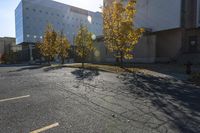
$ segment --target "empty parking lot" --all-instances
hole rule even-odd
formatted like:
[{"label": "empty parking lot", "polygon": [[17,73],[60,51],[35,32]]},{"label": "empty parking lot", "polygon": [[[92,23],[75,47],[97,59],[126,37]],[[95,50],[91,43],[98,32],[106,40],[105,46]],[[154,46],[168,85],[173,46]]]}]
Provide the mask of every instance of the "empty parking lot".
[{"label": "empty parking lot", "polygon": [[146,75],[141,73],[129,74],[115,74],[97,71],[84,70],[72,68],[59,68],[59,69],[44,67],[18,66],[14,67],[1,67],[0,74],[0,133],[35,133],[39,132],[56,133],[64,133],[68,132],[79,133],[139,133],[164,132],[177,133],[181,132],[190,133],[196,133],[200,132],[200,88],[196,86],[177,79],[173,77],[162,74],[154,75]]}]

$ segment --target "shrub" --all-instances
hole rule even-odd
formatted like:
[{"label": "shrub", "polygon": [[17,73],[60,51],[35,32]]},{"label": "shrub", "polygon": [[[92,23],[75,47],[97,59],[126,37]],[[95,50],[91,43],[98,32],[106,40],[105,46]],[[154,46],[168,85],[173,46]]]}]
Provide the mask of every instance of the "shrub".
[{"label": "shrub", "polygon": [[194,73],[193,75],[192,73],[190,80],[196,84],[200,85],[200,73]]}]

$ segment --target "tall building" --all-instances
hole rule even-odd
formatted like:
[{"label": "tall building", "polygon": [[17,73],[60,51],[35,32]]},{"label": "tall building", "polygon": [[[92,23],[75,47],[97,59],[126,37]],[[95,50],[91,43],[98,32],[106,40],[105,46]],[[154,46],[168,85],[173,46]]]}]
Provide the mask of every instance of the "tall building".
[{"label": "tall building", "polygon": [[[102,33],[102,17],[101,13],[97,12],[93,12],[75,7],[68,5],[49,0],[21,0],[21,1],[15,11],[16,25],[16,42],[17,44],[28,43],[35,43],[42,40],[45,29],[48,24],[52,24],[54,28],[58,31],[63,31],[69,39],[72,44],[73,42],[73,38],[76,34],[79,28],[80,28],[80,24],[86,25],[90,31],[94,33],[96,35],[101,35]],[[88,21],[88,16],[90,20],[91,18],[91,22]]]},{"label": "tall building", "polygon": [[101,35],[102,35],[102,14],[99,12],[94,12],[82,9],[72,6],[64,4],[49,0],[21,0],[21,1],[15,11],[16,36],[16,43],[19,44],[23,45],[24,50],[25,49],[30,49],[29,54],[31,54],[33,47],[34,49],[34,44],[40,41],[42,41],[44,33],[45,30],[48,24],[51,24],[54,28],[55,30],[59,32],[63,31],[63,32],[67,37],[72,45],[74,45],[74,38],[81,25],[84,25],[88,27],[89,31],[96,35],[96,36]]},{"label": "tall building", "polygon": [[[185,62],[189,60],[200,63],[200,33],[199,29],[200,25],[200,0],[136,0],[137,2],[136,6],[137,12],[135,19],[135,27],[142,27],[149,31],[151,31],[150,35],[154,35],[156,39],[155,40],[155,49],[152,49],[152,51],[155,51],[155,61],[159,62],[178,61]],[[114,2],[120,0],[104,0],[104,7],[108,6]],[[125,5],[129,0],[124,0]],[[143,51],[146,51],[146,49],[139,49]],[[148,44],[143,44],[143,46]]]}]

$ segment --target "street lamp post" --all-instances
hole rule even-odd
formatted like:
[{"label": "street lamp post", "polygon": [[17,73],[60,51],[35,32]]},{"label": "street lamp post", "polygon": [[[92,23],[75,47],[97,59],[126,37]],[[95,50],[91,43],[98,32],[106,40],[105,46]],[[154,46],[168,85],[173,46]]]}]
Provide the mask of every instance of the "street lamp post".
[{"label": "street lamp post", "polygon": [[[29,50],[30,62],[31,64],[33,61],[33,55],[32,48],[32,44],[28,44],[29,48]],[[28,33],[27,36],[28,40],[30,37],[30,35]],[[35,36],[34,37],[35,39]]]}]

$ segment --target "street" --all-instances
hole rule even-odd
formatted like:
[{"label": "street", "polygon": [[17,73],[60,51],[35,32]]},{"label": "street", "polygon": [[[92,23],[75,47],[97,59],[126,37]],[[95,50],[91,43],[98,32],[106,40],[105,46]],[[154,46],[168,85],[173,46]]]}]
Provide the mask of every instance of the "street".
[{"label": "street", "polygon": [[200,133],[200,87],[191,84],[173,77],[162,74],[156,75],[146,75],[140,72],[132,74],[125,73],[121,74],[115,74],[93,70],[85,70],[73,68],[51,67],[29,66],[5,66],[0,68],[0,133],[36,133],[40,132],[51,133],[159,133]]}]

